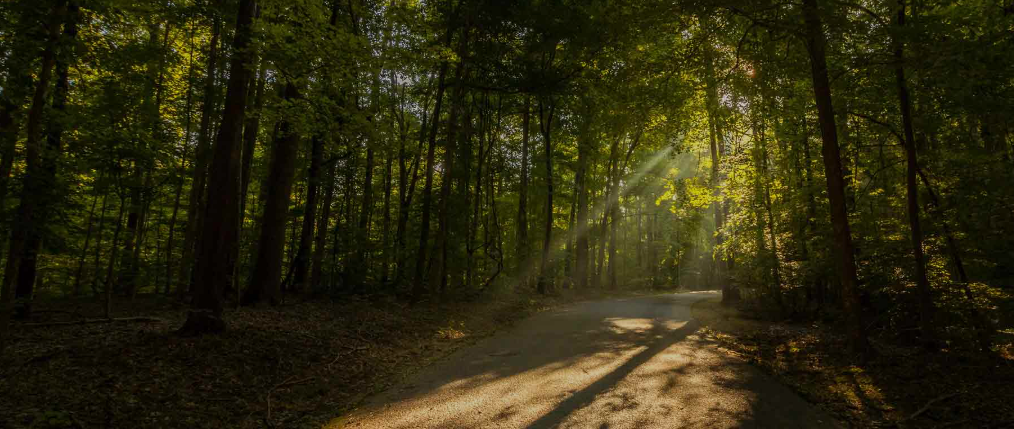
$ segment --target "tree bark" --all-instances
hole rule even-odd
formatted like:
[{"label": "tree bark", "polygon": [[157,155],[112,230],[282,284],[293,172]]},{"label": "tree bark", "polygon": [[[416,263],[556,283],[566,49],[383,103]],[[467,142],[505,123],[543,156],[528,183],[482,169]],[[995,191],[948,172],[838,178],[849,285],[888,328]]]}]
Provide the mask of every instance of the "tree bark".
[{"label": "tree bark", "polygon": [[255,6],[255,0],[240,0],[238,5],[235,36],[233,46],[229,78],[222,119],[213,153],[208,191],[208,204],[214,204],[214,210],[207,210],[203,222],[194,278],[194,300],[186,322],[179,332],[191,335],[224,331],[226,326],[223,317],[223,288],[230,283],[234,267],[234,248],[238,243],[238,224],[240,201],[241,137],[248,92],[247,88],[252,74],[250,68],[252,53],[250,49],[251,30]]},{"label": "tree bark", "polygon": [[864,353],[869,349],[861,318],[861,311],[858,288],[858,277],[850,228],[846,206],[844,177],[842,168],[825,53],[825,37],[822,22],[819,15],[817,0],[804,0],[802,10],[805,23],[806,42],[810,59],[815,103],[817,107],[823,144],[822,149],[825,171],[838,270],[841,280],[841,288],[842,300],[845,313],[850,346],[856,352]]},{"label": "tree bark", "polygon": [[304,213],[298,249],[294,260],[292,290],[295,294],[304,290],[309,276],[311,246],[314,236],[314,225],[316,217],[317,202],[321,180],[321,164],[323,160],[323,138],[319,136],[312,137],[310,163],[308,174],[306,198],[304,208]]},{"label": "tree bark", "polygon": [[[289,118],[282,118],[278,134],[274,140],[268,174],[263,183],[266,190],[257,253],[248,288],[243,298],[243,304],[255,304],[266,301],[274,305],[280,303],[283,257],[288,213],[296,165],[297,148],[299,137]],[[291,82],[287,82],[284,91],[284,99],[288,102],[293,102],[299,97],[297,87]]]},{"label": "tree bark", "polygon": [[[66,0],[59,0],[53,7],[53,12],[47,25],[47,41],[41,60],[41,65],[27,120],[25,150],[25,178],[20,202],[18,206],[15,223],[20,227],[12,228],[6,267],[0,290],[0,352],[4,349],[7,341],[9,322],[15,298],[24,302],[20,311],[22,317],[29,317],[31,310],[31,302],[35,278],[36,256],[41,246],[41,227],[46,223],[48,203],[51,199],[55,180],[55,158],[59,152],[59,141],[48,137],[43,144],[42,125],[46,97],[57,55],[60,27],[68,8]],[[66,100],[66,80],[59,85],[55,98]],[[62,69],[60,73],[60,81],[66,77]],[[11,289],[12,284],[16,285],[13,295]]]}]

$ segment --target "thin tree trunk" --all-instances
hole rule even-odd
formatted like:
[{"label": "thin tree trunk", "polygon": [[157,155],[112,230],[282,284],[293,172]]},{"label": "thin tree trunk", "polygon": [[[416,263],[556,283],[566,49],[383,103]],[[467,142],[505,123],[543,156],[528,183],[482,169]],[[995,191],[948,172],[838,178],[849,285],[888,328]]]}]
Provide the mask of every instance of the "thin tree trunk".
[{"label": "thin tree trunk", "polygon": [[307,182],[307,190],[304,208],[304,213],[298,248],[294,261],[292,291],[296,293],[304,291],[309,275],[311,248],[314,236],[314,228],[316,220],[317,199],[321,180],[321,164],[323,160],[323,138],[319,136],[313,136],[311,146],[311,156]]},{"label": "thin tree trunk", "polygon": [[98,297],[97,283],[101,277],[101,270],[100,261],[102,242],[103,228],[105,219],[108,195],[108,191],[102,196],[102,207],[97,228],[98,229],[95,253],[93,266],[94,266],[91,284],[91,288],[96,297]]},{"label": "thin tree trunk", "polygon": [[[935,338],[933,324],[933,300],[931,294],[930,285],[926,274],[925,259],[923,247],[923,236],[920,219],[920,212],[918,200],[918,183],[917,174],[919,169],[918,164],[909,93],[904,70],[904,43],[896,37],[894,41],[895,48],[894,55],[897,62],[895,71],[904,130],[904,139],[903,144],[906,154],[906,173],[907,211],[911,233],[911,242],[915,266],[915,274],[919,299],[920,326],[924,340],[929,341]],[[900,30],[905,27],[905,0],[898,0],[897,26]]]},{"label": "thin tree trunk", "polygon": [[435,277],[431,279],[430,288],[437,288],[441,293],[445,292],[449,273],[448,264],[448,243],[451,193],[455,172],[455,163],[459,124],[457,119],[461,113],[464,94],[464,86],[461,82],[464,74],[464,65],[459,62],[456,67],[455,71],[454,90],[452,94],[446,135],[440,193],[440,199],[438,207],[438,230],[435,238],[433,268],[433,273]]},{"label": "thin tree trunk", "polygon": [[186,114],[183,146],[180,163],[180,167],[175,194],[172,214],[170,218],[168,236],[166,248],[166,273],[165,294],[169,296],[172,292],[173,266],[172,262],[175,236],[175,231],[181,200],[183,186],[185,181],[184,176],[187,165],[187,157],[190,141],[192,118],[193,84],[194,69],[193,64],[194,53],[193,36],[193,27],[191,27],[190,38],[190,47],[188,67],[187,90],[185,109]]},{"label": "thin tree trunk", "polygon": [[212,117],[215,111],[215,84],[219,53],[218,49],[221,32],[221,22],[217,15],[214,19],[208,57],[207,69],[204,84],[202,107],[197,146],[195,150],[195,160],[188,205],[187,216],[187,225],[184,235],[184,241],[180,264],[180,273],[177,291],[180,298],[190,291],[193,277],[191,268],[194,264],[193,258],[205,204],[205,190],[211,153],[210,146]]},{"label": "thin tree trunk", "polygon": [[381,267],[381,284],[385,286],[388,284],[389,276],[390,255],[391,251],[389,240],[391,219],[391,199],[392,187],[393,159],[392,154],[385,150],[385,159],[386,157],[384,176],[384,197],[383,208],[382,229],[381,252],[382,256]]},{"label": "thin tree trunk", "polygon": [[[325,191],[321,211],[316,228],[316,236],[312,259],[312,266],[310,280],[310,284],[311,288],[318,288],[322,286],[323,262],[325,251],[329,223],[335,188],[334,183],[337,161],[332,159],[328,173],[324,177]],[[332,250],[336,252],[337,248]]]},{"label": "thin tree trunk", "polygon": [[355,233],[356,241],[356,261],[351,268],[353,275],[351,280],[354,287],[362,289],[365,285],[365,280],[369,272],[369,256],[371,252],[370,235],[369,231],[373,205],[373,189],[374,149],[368,146],[366,155],[364,175],[362,200]]},{"label": "thin tree trunk", "polygon": [[88,250],[92,233],[95,209],[99,200],[98,196],[95,196],[89,212],[87,224],[85,241],[81,253],[78,264],[72,289],[72,296],[77,297],[80,295],[81,279]]},{"label": "thin tree trunk", "polygon": [[517,226],[517,259],[521,277],[520,282],[522,287],[527,287],[530,273],[526,272],[529,254],[528,233],[528,214],[527,210],[529,179],[529,135],[531,102],[530,95],[525,94],[522,116],[522,148],[520,164],[520,181]]},{"label": "thin tree trunk", "polygon": [[436,137],[438,129],[443,97],[445,89],[445,79],[449,63],[443,61],[438,76],[438,84],[435,102],[434,112],[431,118],[431,125],[426,160],[427,164],[425,182],[423,193],[423,203],[420,227],[420,237],[417,254],[414,281],[412,289],[413,300],[420,300],[426,291],[425,277],[428,241],[430,228],[432,200],[432,188],[434,172]]},{"label": "thin tree trunk", "polygon": [[[719,171],[721,159],[721,146],[723,146],[723,137],[719,123],[719,106],[717,94],[717,82],[715,76],[713,60],[713,48],[708,39],[709,45],[704,48],[704,56],[706,79],[706,95],[711,162],[711,170],[710,183],[716,197],[720,195],[720,182]],[[726,281],[725,275],[728,267],[724,266],[724,253],[722,249],[724,238],[722,233],[723,223],[723,203],[719,198],[713,204],[715,229],[714,238],[715,251],[713,253],[717,259],[713,261],[712,268],[723,292],[722,297],[722,302],[728,304],[737,300],[738,296],[731,284]]]},{"label": "thin tree trunk", "polygon": [[[575,255],[576,259],[574,273],[574,283],[578,289],[585,290],[588,284],[589,248],[588,236],[590,232],[588,225],[589,212],[586,179],[587,174],[588,152],[590,143],[587,128],[578,134],[578,163],[575,178],[577,198],[576,221],[575,231],[577,231]],[[590,127],[589,123],[584,127]]]},{"label": "thin tree trunk", "polygon": [[553,181],[551,128],[556,106],[551,97],[546,107],[544,100],[540,97],[538,102],[540,127],[545,146],[546,189],[547,193],[545,228],[539,277],[537,287],[539,294],[545,294],[552,286],[552,270],[550,266],[550,255],[553,220],[553,200],[554,194]]},{"label": "thin tree trunk", "polygon": [[105,319],[111,318],[111,308],[112,294],[114,282],[113,274],[117,255],[119,237],[123,227],[123,218],[126,200],[122,195],[119,195],[120,203],[117,218],[117,222],[110,248],[111,252],[107,266],[104,285],[105,305]]}]

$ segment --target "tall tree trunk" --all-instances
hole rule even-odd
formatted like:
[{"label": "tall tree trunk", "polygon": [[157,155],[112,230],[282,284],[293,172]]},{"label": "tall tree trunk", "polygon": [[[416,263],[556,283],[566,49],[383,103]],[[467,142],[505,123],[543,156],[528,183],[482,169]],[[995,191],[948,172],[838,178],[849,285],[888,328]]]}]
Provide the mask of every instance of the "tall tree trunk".
[{"label": "tall tree trunk", "polygon": [[385,286],[388,284],[389,276],[390,254],[392,250],[389,242],[391,218],[391,203],[393,164],[393,157],[390,151],[385,151],[384,191],[381,250],[382,254],[381,269],[381,284]]},{"label": "tall tree trunk", "polygon": [[93,272],[90,286],[94,294],[98,299],[98,293],[97,284],[101,276],[101,268],[100,263],[103,231],[105,221],[108,195],[108,191],[107,189],[102,198],[102,207],[97,228],[97,235],[96,244],[93,267]]},{"label": "tall tree trunk", "polygon": [[[464,86],[461,81],[464,74],[464,65],[460,61],[455,68],[454,90],[452,94],[445,141],[443,167],[441,180],[440,197],[438,208],[438,230],[435,238],[433,268],[434,276],[431,280],[430,287],[438,289],[441,293],[445,292],[449,273],[448,262],[448,238],[450,226],[450,204],[452,185],[455,174],[456,151],[459,128],[458,119],[461,114],[464,95]],[[466,43],[462,41],[462,46]]]},{"label": "tall tree trunk", "polygon": [[121,195],[119,197],[120,201],[116,225],[110,248],[110,255],[107,266],[104,285],[105,308],[104,314],[106,319],[111,318],[111,312],[114,278],[113,279],[115,263],[117,259],[117,252],[119,248],[119,237],[123,227],[123,222],[124,210],[126,206],[126,198]]},{"label": "tall tree trunk", "polygon": [[210,171],[208,194],[209,205],[214,203],[214,210],[207,210],[202,227],[194,278],[194,300],[186,322],[180,331],[185,334],[196,334],[220,332],[226,327],[222,314],[223,308],[223,288],[231,282],[235,262],[233,257],[238,238],[238,225],[240,201],[241,135],[248,93],[247,88],[253,72],[249,69],[253,53],[250,48],[251,30],[255,6],[255,0],[239,0],[236,25],[227,91],[223,109],[223,115],[215,145]]},{"label": "tall tree trunk", "polygon": [[321,164],[323,160],[323,138],[319,136],[313,136],[311,146],[311,156],[307,182],[307,188],[303,219],[298,248],[294,261],[292,291],[297,293],[303,291],[309,276],[311,246],[314,236],[314,228],[316,220],[317,199],[321,180]]},{"label": "tall tree trunk", "polygon": [[619,186],[620,178],[623,172],[618,159],[618,143],[620,139],[615,140],[611,151],[611,155],[613,165],[608,194],[609,201],[608,206],[610,220],[608,225],[609,229],[608,246],[608,265],[607,269],[608,287],[612,289],[617,289],[617,266],[619,262],[617,255],[618,246],[617,237],[617,233],[620,220],[619,217]]},{"label": "tall tree trunk", "polygon": [[[36,257],[41,245],[41,229],[47,220],[47,206],[52,197],[52,193],[55,183],[55,158],[60,153],[59,141],[50,134],[43,144],[42,125],[44,108],[54,65],[57,61],[57,53],[61,22],[68,11],[66,0],[62,0],[55,3],[47,28],[48,39],[41,60],[41,67],[27,120],[25,150],[26,154],[24,183],[15,223],[18,227],[12,228],[6,267],[0,290],[0,352],[4,349],[7,341],[9,322],[15,298],[24,302],[20,312],[23,317],[30,316],[33,288],[35,280]],[[54,99],[54,108],[63,108],[55,103],[66,101],[65,62],[61,67],[58,85]],[[15,292],[11,293],[11,284],[16,284]]]},{"label": "tall tree trunk", "polygon": [[526,94],[524,100],[522,116],[522,148],[520,164],[520,181],[517,226],[517,258],[519,265],[521,287],[528,286],[528,278],[530,274],[527,267],[529,256],[528,231],[528,212],[527,208],[529,180],[529,137],[531,101],[531,96]]},{"label": "tall tree trunk", "polygon": [[[711,162],[710,183],[716,197],[720,195],[720,182],[719,171],[724,137],[721,131],[719,113],[719,104],[717,94],[717,84],[714,68],[713,49],[709,38],[704,49],[704,54],[706,89],[706,98]],[[736,301],[738,297],[733,285],[726,281],[728,267],[724,265],[725,257],[722,248],[724,240],[722,232],[723,224],[723,201],[717,198],[713,204],[715,229],[714,238],[714,258],[712,268],[715,273],[715,277],[722,289],[722,302],[726,304]]]},{"label": "tall tree trunk", "polygon": [[[484,163],[486,156],[486,139],[488,135],[489,107],[488,93],[483,93],[482,103],[479,109],[479,136],[478,140],[476,178],[474,196],[474,202],[472,208],[471,220],[468,225],[466,245],[466,287],[471,287],[476,268],[475,253],[478,249],[476,242],[481,221],[481,210],[483,199],[482,184]],[[467,184],[465,191],[467,193]]]},{"label": "tall tree trunk", "polygon": [[811,64],[814,96],[817,108],[823,142],[822,151],[823,156],[838,269],[841,281],[841,294],[845,313],[850,346],[854,351],[864,353],[869,349],[861,318],[861,311],[858,287],[858,279],[850,228],[846,206],[844,177],[842,168],[825,53],[825,37],[817,0],[803,0],[802,12],[805,23],[806,41]]},{"label": "tall tree trunk", "polygon": [[368,142],[364,171],[363,191],[359,215],[355,232],[356,253],[355,260],[351,268],[353,276],[350,280],[355,288],[364,290],[366,278],[369,273],[369,257],[371,253],[370,232],[370,224],[373,206],[373,173],[375,157],[375,152],[372,146],[373,142]]},{"label": "tall tree trunk", "polygon": [[72,289],[72,296],[77,297],[80,295],[80,290],[83,271],[93,229],[94,216],[99,197],[96,195],[93,200],[88,216],[85,240],[81,251],[81,255],[78,262],[78,266],[74,277],[74,281]]},{"label": "tall tree trunk", "polygon": [[[247,204],[249,197],[249,186],[251,182],[251,173],[253,160],[260,129],[260,118],[263,108],[267,69],[267,63],[261,63],[256,79],[256,85],[252,81],[248,89],[248,97],[254,105],[246,114],[242,137],[243,141],[241,164],[240,203],[238,227],[239,234],[245,238],[240,241],[251,241],[247,233],[256,231],[255,229],[244,233],[244,226],[247,215]],[[234,276],[233,286],[236,290],[238,305],[242,300],[240,296],[241,282],[240,270],[246,265],[239,263],[242,257],[240,253],[240,246],[236,246],[234,258],[236,262],[236,272]],[[248,248],[254,246],[250,244]]]},{"label": "tall tree trunk", "polygon": [[316,228],[316,235],[312,259],[312,266],[310,280],[310,285],[313,289],[322,286],[323,262],[325,251],[329,224],[335,188],[334,181],[336,170],[337,160],[331,160],[328,172],[324,178],[325,191],[321,211]]},{"label": "tall tree trunk", "polygon": [[550,255],[553,220],[553,199],[554,195],[553,182],[551,129],[555,111],[556,104],[549,95],[548,104],[540,96],[538,103],[540,127],[545,147],[546,188],[547,194],[545,228],[539,276],[537,288],[540,294],[545,294],[552,286],[552,270],[550,266]]},{"label": "tall tree trunk", "polygon": [[205,206],[204,198],[211,153],[210,148],[212,117],[215,112],[215,91],[216,71],[219,59],[219,39],[221,35],[221,20],[216,16],[214,20],[209,50],[206,75],[204,81],[202,107],[197,146],[195,150],[195,160],[187,213],[187,225],[184,235],[184,241],[180,264],[179,284],[176,289],[181,298],[190,291],[193,278],[191,268],[194,263],[194,253]]},{"label": "tall tree trunk", "polygon": [[173,208],[169,223],[169,228],[166,249],[166,270],[165,295],[171,295],[173,285],[173,253],[175,237],[175,232],[179,210],[181,203],[182,190],[185,182],[184,175],[186,170],[188,149],[189,149],[192,120],[193,82],[194,69],[193,64],[194,52],[193,35],[194,31],[191,23],[188,69],[185,109],[185,116],[184,137],[179,169],[176,186]]},{"label": "tall tree trunk", "polygon": [[428,77],[424,99],[421,106],[422,114],[422,121],[419,129],[418,146],[411,167],[411,182],[408,181],[408,170],[405,164],[406,159],[405,146],[407,142],[409,128],[405,121],[404,96],[399,100],[398,113],[392,115],[398,117],[399,135],[399,206],[398,223],[396,232],[397,270],[395,277],[395,284],[400,285],[404,279],[408,265],[408,252],[406,248],[406,240],[408,220],[411,209],[411,202],[415,193],[423,147],[427,137],[430,90],[433,79]]},{"label": "tall tree trunk", "polygon": [[602,190],[602,195],[604,202],[601,219],[599,223],[596,242],[597,252],[596,265],[592,283],[592,288],[599,288],[602,284],[602,277],[606,274],[605,265],[605,255],[607,244],[607,228],[609,215],[611,211],[608,205],[610,201],[609,190],[611,188],[612,162],[607,165],[606,180]]},{"label": "tall tree trunk", "polygon": [[[19,113],[35,89],[32,72],[34,60],[40,53],[36,46],[34,30],[28,31],[27,25],[23,34],[13,30],[5,35],[10,36],[8,48],[4,61],[6,68],[6,79],[0,83],[0,207],[5,207],[11,184],[11,180],[22,117]],[[0,248],[4,245],[9,236],[7,229],[9,219],[0,219]],[[36,20],[28,13],[24,13],[21,18],[27,20]],[[0,308],[0,316],[4,313]]]},{"label": "tall tree trunk", "polygon": [[[590,232],[588,225],[589,210],[586,180],[588,163],[590,138],[588,129],[583,129],[578,136],[577,168],[575,174],[575,190],[577,194],[576,225],[574,229],[576,231],[575,256],[574,283],[578,289],[583,290],[587,288],[588,284],[589,251],[589,243],[588,236]],[[591,127],[589,122],[585,127]]]},{"label": "tall tree trunk", "polygon": [[[911,242],[915,266],[915,273],[919,299],[920,326],[924,340],[928,341],[934,338],[933,319],[933,302],[929,282],[926,274],[925,259],[923,247],[923,235],[920,220],[920,211],[918,201],[918,189],[917,174],[919,169],[918,164],[909,93],[904,70],[904,45],[899,35],[894,38],[894,54],[897,64],[895,69],[900,108],[902,116],[904,131],[904,139],[903,144],[906,154],[906,173],[907,211],[911,232]],[[906,11],[905,0],[898,0],[898,8],[896,24],[899,30],[904,28]]]},{"label": "tall tree trunk", "polygon": [[426,291],[425,275],[428,243],[431,219],[432,195],[432,188],[434,172],[436,137],[438,129],[443,96],[445,91],[445,78],[449,66],[447,62],[442,62],[438,76],[438,83],[435,101],[434,112],[431,118],[431,125],[426,160],[427,164],[425,182],[423,193],[423,203],[420,227],[420,237],[417,254],[414,281],[412,289],[413,300],[420,300]]},{"label": "tall tree trunk", "polygon": [[[296,164],[297,147],[299,138],[294,126],[289,118],[283,118],[279,128],[279,132],[274,141],[269,165],[268,174],[263,183],[266,189],[257,254],[247,290],[243,298],[244,304],[254,304],[267,301],[273,305],[280,302],[283,258],[288,213]],[[287,82],[284,91],[284,100],[291,102],[298,98],[297,87],[291,82]]]},{"label": "tall tree trunk", "polygon": [[119,278],[116,283],[118,292],[128,296],[132,296],[136,287],[136,280],[138,273],[134,258],[135,242],[140,231],[139,224],[143,202],[142,183],[145,175],[140,164],[139,160],[134,160],[134,171],[130,179],[130,202],[128,206],[127,222],[123,253]]}]

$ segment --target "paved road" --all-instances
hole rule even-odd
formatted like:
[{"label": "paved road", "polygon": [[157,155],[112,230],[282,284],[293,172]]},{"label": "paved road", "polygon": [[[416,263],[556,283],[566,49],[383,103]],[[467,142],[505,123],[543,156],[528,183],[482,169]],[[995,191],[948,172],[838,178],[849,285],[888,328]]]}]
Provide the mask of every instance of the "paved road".
[{"label": "paved road", "polygon": [[813,428],[840,427],[831,418],[755,368],[715,350],[715,344],[696,335],[698,324],[691,317],[690,305],[699,300],[720,296],[712,291],[581,303],[527,319],[511,330],[479,342],[426,369],[404,384],[369,400],[366,406],[335,425],[355,429],[448,428],[579,428],[600,429],[639,428]]}]

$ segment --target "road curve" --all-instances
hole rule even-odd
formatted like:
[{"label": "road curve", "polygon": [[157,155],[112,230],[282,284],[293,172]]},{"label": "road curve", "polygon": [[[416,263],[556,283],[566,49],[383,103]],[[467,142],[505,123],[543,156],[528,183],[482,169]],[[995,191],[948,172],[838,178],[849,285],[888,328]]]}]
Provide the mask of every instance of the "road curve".
[{"label": "road curve", "polygon": [[698,292],[581,303],[533,316],[509,330],[454,353],[449,358],[420,372],[406,383],[370,399],[360,410],[332,423],[332,427],[361,429],[446,428],[802,428],[841,427],[833,419],[755,368],[715,350],[716,344],[695,335],[699,325],[691,317],[690,307],[695,301],[720,296],[713,292]]}]

